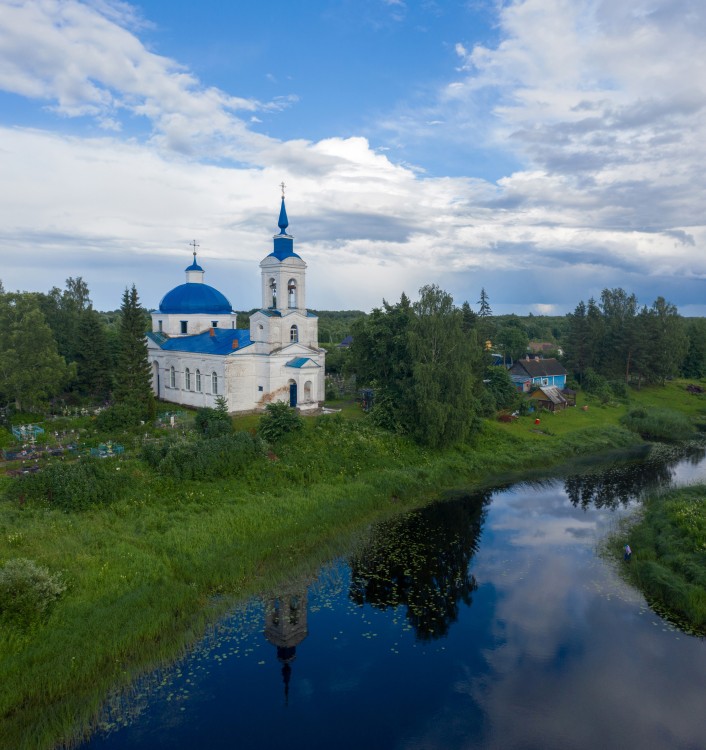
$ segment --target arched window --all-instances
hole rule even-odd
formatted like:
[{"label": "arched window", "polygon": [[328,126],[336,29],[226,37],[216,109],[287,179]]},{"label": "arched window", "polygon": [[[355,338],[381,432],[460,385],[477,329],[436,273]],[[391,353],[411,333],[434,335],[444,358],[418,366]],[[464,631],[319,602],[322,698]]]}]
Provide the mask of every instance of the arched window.
[{"label": "arched window", "polygon": [[176,388],[176,375],[175,368],[172,366],[170,369],[170,387],[172,388]]},{"label": "arched window", "polygon": [[312,401],[312,381],[306,381],[304,388],[304,401],[308,403]]},{"label": "arched window", "polygon": [[295,279],[290,279],[288,283],[288,308],[297,308],[297,285]]},{"label": "arched window", "polygon": [[216,372],[212,372],[212,391],[213,395],[218,395],[218,377]]},{"label": "arched window", "polygon": [[189,368],[185,368],[185,389],[187,390],[191,390],[191,374]]},{"label": "arched window", "polygon": [[271,307],[276,309],[277,305],[277,284],[275,278],[270,278],[269,282],[269,286],[271,295]]},{"label": "arched window", "polygon": [[292,325],[290,329],[290,342],[294,343],[299,341],[298,340],[298,328],[296,325]]},{"label": "arched window", "polygon": [[200,370],[196,369],[196,391],[201,393],[202,389],[201,376]]}]

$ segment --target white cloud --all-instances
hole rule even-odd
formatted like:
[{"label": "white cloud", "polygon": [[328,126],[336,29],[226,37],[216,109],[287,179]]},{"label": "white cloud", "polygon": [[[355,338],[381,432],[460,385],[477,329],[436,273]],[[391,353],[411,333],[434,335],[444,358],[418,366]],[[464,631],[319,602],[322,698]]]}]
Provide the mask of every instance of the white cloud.
[{"label": "white cloud", "polygon": [[[463,72],[424,108],[390,122],[397,130],[464,145],[468,138],[517,153],[527,166],[492,183],[470,177],[430,178],[418,167],[393,163],[386,148],[374,148],[362,137],[280,141],[251,131],[261,112],[276,112],[296,102],[294,95],[263,103],[206,86],[179,63],[149,51],[136,36],[145,23],[128,4],[98,0],[89,5],[70,0],[4,1],[0,42],[0,88],[48,104],[64,117],[89,116],[110,136],[89,138],[10,128],[0,131],[0,251],[22,259],[2,272],[6,288],[45,288],[79,274],[117,300],[123,287],[136,279],[152,305],[170,285],[179,283],[186,242],[196,236],[218,275],[209,277],[241,307],[257,306],[257,261],[267,252],[277,213],[277,184],[286,181],[292,229],[311,271],[309,303],[315,308],[369,307],[430,282],[442,283],[461,300],[476,301],[481,285],[490,292],[496,311],[520,302],[539,311],[563,311],[603,286],[630,285],[651,276],[691,295],[683,300],[694,305],[706,274],[706,254],[699,252],[706,238],[700,197],[704,192],[706,57],[703,52],[704,13],[697,3],[626,0],[618,6],[598,0],[524,0],[500,8],[501,42],[494,48],[456,44]],[[147,138],[123,137],[141,117],[147,125]],[[109,269],[111,281],[93,282],[91,267]],[[42,266],[36,273],[27,272],[28,261]],[[117,304],[97,299],[103,308]]]}]

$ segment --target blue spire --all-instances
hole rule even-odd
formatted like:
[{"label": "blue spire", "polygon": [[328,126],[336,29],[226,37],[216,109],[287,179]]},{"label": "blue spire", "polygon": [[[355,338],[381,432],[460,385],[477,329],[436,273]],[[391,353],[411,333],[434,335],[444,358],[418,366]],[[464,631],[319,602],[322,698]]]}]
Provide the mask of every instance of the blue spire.
[{"label": "blue spire", "polygon": [[280,214],[279,216],[278,225],[281,231],[280,234],[286,234],[286,230],[288,226],[288,218],[286,212],[284,194],[282,197]]},{"label": "blue spire", "polygon": [[274,248],[271,255],[281,261],[292,256],[298,258],[300,257],[293,251],[293,237],[287,233],[288,219],[285,206],[284,189],[284,183],[281,183],[282,193],[281,206],[278,224],[280,230],[279,234],[274,235]]}]

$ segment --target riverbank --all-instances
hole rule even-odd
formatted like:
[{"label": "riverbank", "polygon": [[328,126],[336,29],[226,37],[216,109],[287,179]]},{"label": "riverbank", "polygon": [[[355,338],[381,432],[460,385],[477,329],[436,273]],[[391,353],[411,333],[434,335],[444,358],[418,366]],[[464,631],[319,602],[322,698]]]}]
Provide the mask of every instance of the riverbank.
[{"label": "riverbank", "polygon": [[399,437],[380,432],[363,421],[323,418],[311,420],[302,436],[292,436],[277,447],[277,456],[252,462],[237,479],[212,482],[176,482],[155,476],[136,459],[120,465],[137,480],[126,497],[113,505],[80,513],[64,513],[45,507],[0,504],[0,559],[29,558],[61,574],[68,588],[46,621],[24,630],[13,627],[0,627],[0,748],[50,748],[86,734],[99,715],[102,703],[110,690],[127,685],[144,670],[174,658],[235,600],[251,595],[294,572],[315,570],[322,561],[345,553],[371,523],[425,503],[448,488],[479,486],[526,470],[542,471],[578,456],[637,445],[641,440],[616,423],[623,407],[543,416],[538,426],[528,417],[510,425],[487,422],[471,444],[441,452],[426,451]]},{"label": "riverbank", "polygon": [[[609,540],[608,548],[613,557],[621,563],[624,577],[643,592],[652,607],[679,624],[682,629],[706,636],[706,485],[694,485],[651,497],[646,500],[641,513],[622,532]],[[627,542],[633,552],[629,561],[623,559],[624,546]]]}]

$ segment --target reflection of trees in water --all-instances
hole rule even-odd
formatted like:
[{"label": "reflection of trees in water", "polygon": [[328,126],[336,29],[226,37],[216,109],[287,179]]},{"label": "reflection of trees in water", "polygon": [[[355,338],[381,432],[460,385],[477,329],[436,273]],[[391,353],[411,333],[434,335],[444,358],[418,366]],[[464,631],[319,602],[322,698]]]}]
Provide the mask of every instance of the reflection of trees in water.
[{"label": "reflection of trees in water", "polygon": [[366,603],[381,609],[405,605],[408,619],[419,639],[428,640],[444,636],[458,616],[459,602],[470,605],[477,584],[469,569],[469,564],[476,551],[485,514],[484,509],[491,496],[489,492],[437,503],[377,526],[364,550],[350,560],[352,576],[350,598],[359,605]]},{"label": "reflection of trees in water", "polygon": [[702,460],[706,452],[703,448],[693,446],[686,449],[672,449],[656,450],[649,458],[642,461],[613,465],[604,471],[569,476],[564,483],[565,490],[572,503],[585,509],[593,505],[598,508],[616,508],[619,504],[626,505],[631,501],[642,497],[645,493],[670,486],[673,478],[673,470],[678,463],[687,460],[694,464]]}]

